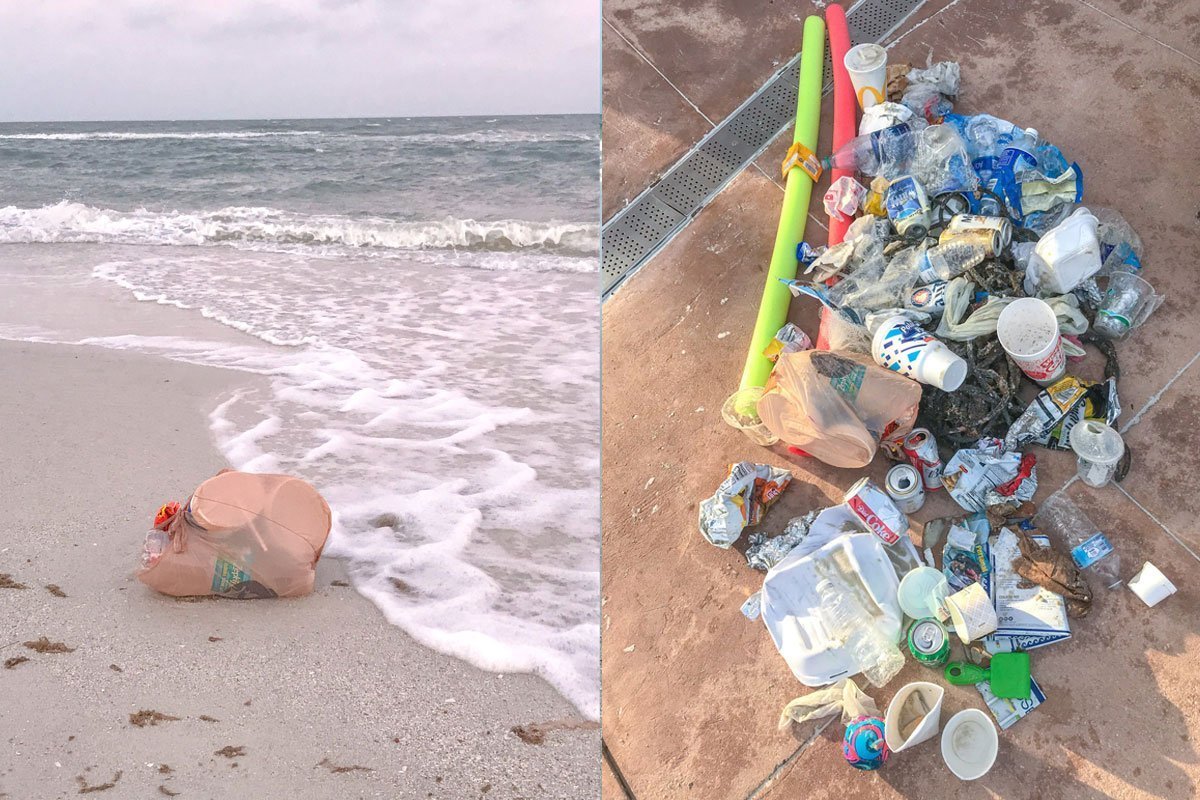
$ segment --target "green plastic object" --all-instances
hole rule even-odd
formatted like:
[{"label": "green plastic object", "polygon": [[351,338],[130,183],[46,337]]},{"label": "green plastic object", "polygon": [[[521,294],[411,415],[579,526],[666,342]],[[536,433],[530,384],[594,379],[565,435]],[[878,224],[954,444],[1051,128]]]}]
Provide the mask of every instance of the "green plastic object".
[{"label": "green plastic object", "polygon": [[[798,166],[793,166],[787,174],[779,225],[761,302],[739,389],[765,386],[774,364],[762,354],[773,337],[786,322],[792,293],[779,279],[794,280],[797,270],[796,246],[803,240],[813,185],[812,178]],[[825,46],[825,24],[821,16],[809,15],[804,25],[799,78],[796,120],[793,140],[815,153],[817,149]]]},{"label": "green plastic object", "polygon": [[1029,699],[1031,691],[1030,655],[1026,652],[994,653],[989,669],[963,662],[952,662],[946,665],[944,672],[945,679],[953,685],[972,685],[988,679],[991,691],[996,697],[1014,699]]}]

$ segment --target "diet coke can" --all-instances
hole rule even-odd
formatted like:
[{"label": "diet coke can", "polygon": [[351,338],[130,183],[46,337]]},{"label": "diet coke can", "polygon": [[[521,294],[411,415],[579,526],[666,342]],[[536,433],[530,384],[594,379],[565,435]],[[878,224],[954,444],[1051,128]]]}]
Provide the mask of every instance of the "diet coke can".
[{"label": "diet coke can", "polygon": [[887,545],[892,545],[899,541],[901,536],[906,534],[908,527],[907,517],[898,509],[886,492],[865,476],[857,482],[849,489],[844,498],[845,504],[853,514],[868,529]]},{"label": "diet coke can", "polygon": [[923,485],[926,491],[935,491],[943,488],[941,480],[943,472],[943,464],[940,458],[936,441],[929,429],[917,428],[905,437],[903,445],[903,450],[909,461],[920,473]]}]

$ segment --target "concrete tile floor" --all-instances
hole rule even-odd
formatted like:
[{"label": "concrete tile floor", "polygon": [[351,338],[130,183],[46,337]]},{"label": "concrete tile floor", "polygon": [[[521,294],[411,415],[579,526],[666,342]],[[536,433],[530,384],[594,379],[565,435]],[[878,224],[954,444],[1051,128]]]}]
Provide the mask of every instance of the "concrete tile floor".
[{"label": "concrete tile floor", "polygon": [[[900,755],[881,772],[863,776],[841,763],[839,724],[779,732],[775,726],[783,703],[803,692],[759,625],[745,621],[737,608],[762,582],[738,552],[713,549],[696,532],[696,505],[720,481],[727,463],[745,458],[791,466],[798,478],[766,520],[771,531],[795,514],[835,502],[860,472],[792,461],[779,447],[766,454],[720,422],[719,407],[740,373],[749,323],[755,313],[779,214],[778,155],[768,149],[757,169],[747,169],[607,304],[604,311],[604,735],[613,757],[638,798],[987,796],[992,797],[1194,797],[1200,772],[1190,730],[1200,721],[1200,696],[1190,675],[1200,648],[1195,553],[1200,553],[1195,454],[1184,443],[1194,439],[1200,329],[1190,322],[1200,206],[1195,162],[1176,155],[1200,119],[1184,98],[1200,96],[1200,66],[1192,59],[1186,11],[1175,6],[1148,12],[1098,0],[1059,0],[1012,6],[982,0],[924,5],[892,38],[893,61],[957,58],[963,66],[962,110],[988,110],[1041,130],[1086,170],[1086,201],[1119,209],[1147,241],[1147,277],[1170,297],[1149,323],[1121,346],[1123,426],[1138,459],[1126,484],[1093,491],[1073,480],[1073,457],[1039,450],[1039,501],[1063,487],[1115,540],[1128,575],[1149,558],[1170,575],[1181,591],[1157,609],[1147,609],[1126,589],[1099,597],[1090,616],[1075,623],[1073,639],[1035,653],[1034,672],[1049,699],[1001,737],[1001,760],[984,780],[963,785],[944,768],[935,741]],[[753,19],[777,14],[772,6],[692,3],[684,20],[664,2],[607,2],[604,15],[687,99],[718,119],[774,72],[773,59],[789,57],[800,37],[800,21],[777,25]],[[946,712],[982,704],[973,688],[950,690]],[[931,496],[917,522],[955,512],[945,496]],[[606,96],[636,83],[605,61]],[[924,674],[911,663],[877,698],[883,706],[897,687]],[[796,302],[791,319],[815,332],[814,304]],[[697,18],[737,31],[766,31],[760,37],[697,31]],[[808,240],[824,243],[819,195],[815,196]],[[605,175],[622,167],[605,128]],[[1101,359],[1094,354],[1075,374],[1097,378]],[[636,171],[630,168],[618,192],[634,194]],[[879,458],[867,472],[879,480],[887,466]],[[641,175],[646,186],[670,161]],[[621,791],[606,780],[605,797]]]}]

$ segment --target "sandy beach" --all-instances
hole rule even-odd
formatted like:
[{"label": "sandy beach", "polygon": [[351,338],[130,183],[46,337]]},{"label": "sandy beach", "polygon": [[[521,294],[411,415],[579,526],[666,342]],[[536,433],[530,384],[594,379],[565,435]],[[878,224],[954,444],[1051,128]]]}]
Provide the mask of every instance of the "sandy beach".
[{"label": "sandy beach", "polygon": [[[12,800],[98,794],[104,798],[181,797],[419,797],[556,798],[594,796],[599,790],[599,731],[546,683],[532,675],[490,674],[416,644],[348,584],[341,564],[330,558],[319,563],[316,591],[306,598],[274,601],[178,600],[154,594],[132,575],[149,518],[162,502],[184,498],[201,481],[227,465],[213,444],[206,417],[223,395],[257,377],[94,347],[0,342],[0,527],[0,593],[0,659],[12,665],[0,670],[0,796]],[[24,645],[44,637],[70,651],[41,653]]]}]

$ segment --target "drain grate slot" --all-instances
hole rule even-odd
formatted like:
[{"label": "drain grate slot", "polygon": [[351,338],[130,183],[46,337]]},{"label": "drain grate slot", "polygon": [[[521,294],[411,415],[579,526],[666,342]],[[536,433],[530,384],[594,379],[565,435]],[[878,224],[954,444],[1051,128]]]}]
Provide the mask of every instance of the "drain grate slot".
[{"label": "drain grate slot", "polygon": [[[671,240],[704,206],[794,122],[800,61],[799,53],[771,77],[758,91],[710,132],[654,184],[603,225],[601,238],[602,288],[604,298]],[[861,0],[846,13],[852,43],[878,42],[890,35],[906,18],[924,4],[924,0]],[[825,66],[824,92],[831,90],[831,64],[827,53]]]}]

